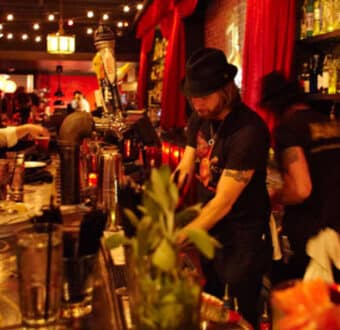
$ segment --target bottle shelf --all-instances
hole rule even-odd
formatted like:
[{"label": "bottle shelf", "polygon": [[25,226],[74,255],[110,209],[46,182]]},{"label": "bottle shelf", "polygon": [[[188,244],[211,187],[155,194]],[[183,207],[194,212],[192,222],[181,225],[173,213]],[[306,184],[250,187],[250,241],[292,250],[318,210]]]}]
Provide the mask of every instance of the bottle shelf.
[{"label": "bottle shelf", "polygon": [[313,100],[328,101],[332,101],[336,103],[340,103],[340,95],[339,93],[335,94],[326,94],[317,93],[313,94],[308,94],[308,99]]},{"label": "bottle shelf", "polygon": [[315,36],[309,37],[304,39],[300,39],[299,42],[306,45],[311,44],[322,42],[329,42],[336,41],[340,41],[340,29],[337,29],[337,30],[330,32],[322,34]]}]

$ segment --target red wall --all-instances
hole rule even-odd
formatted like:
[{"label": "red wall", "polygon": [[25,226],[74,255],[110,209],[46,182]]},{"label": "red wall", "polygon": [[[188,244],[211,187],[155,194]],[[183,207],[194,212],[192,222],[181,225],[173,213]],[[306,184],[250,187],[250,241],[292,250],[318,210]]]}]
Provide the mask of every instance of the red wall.
[{"label": "red wall", "polygon": [[[73,75],[61,74],[60,79],[60,83],[62,92],[64,93],[64,97],[61,98],[66,105],[72,100],[74,90],[80,90],[84,94],[86,98],[89,102],[92,110],[95,109],[95,105],[94,90],[98,89],[98,84],[97,79],[95,75]],[[55,74],[38,74],[36,77],[36,89],[40,90],[45,88],[50,91],[48,95],[46,95],[49,100],[49,105],[52,106],[54,101],[59,98],[53,96],[58,87],[58,76]]]}]

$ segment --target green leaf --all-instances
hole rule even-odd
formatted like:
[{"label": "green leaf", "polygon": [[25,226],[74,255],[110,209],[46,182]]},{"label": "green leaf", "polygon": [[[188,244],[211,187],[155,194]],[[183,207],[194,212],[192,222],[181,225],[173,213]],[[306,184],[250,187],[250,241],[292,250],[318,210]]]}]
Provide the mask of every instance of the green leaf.
[{"label": "green leaf", "polygon": [[116,248],[125,244],[129,244],[130,242],[131,241],[121,234],[113,234],[105,240],[105,244],[108,249],[112,249]]},{"label": "green leaf", "polygon": [[208,258],[211,259],[214,257],[215,248],[217,247],[221,247],[221,245],[218,241],[213,238],[204,230],[195,228],[196,229],[187,229],[186,232],[189,241],[193,243],[199,250],[200,252]]},{"label": "green leaf", "polygon": [[137,227],[139,222],[139,221],[138,217],[134,214],[134,212],[129,209],[124,209],[123,211],[126,216],[134,227]]},{"label": "green leaf", "polygon": [[181,211],[176,213],[175,218],[175,222],[176,226],[181,227],[183,227],[194,219],[200,213],[202,205],[201,204],[197,204],[192,206],[191,206]]},{"label": "green leaf", "polygon": [[174,246],[173,246],[165,239],[163,239],[160,244],[157,248],[152,257],[152,263],[157,267],[166,272],[168,272],[172,270],[176,265],[176,255]]}]

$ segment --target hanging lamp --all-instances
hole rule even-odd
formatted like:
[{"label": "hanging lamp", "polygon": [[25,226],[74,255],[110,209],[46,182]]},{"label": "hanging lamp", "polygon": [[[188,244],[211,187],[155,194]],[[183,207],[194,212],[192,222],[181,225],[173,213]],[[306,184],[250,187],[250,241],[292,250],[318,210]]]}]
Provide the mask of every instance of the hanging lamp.
[{"label": "hanging lamp", "polygon": [[75,52],[75,35],[66,34],[63,28],[63,11],[62,0],[60,0],[59,3],[60,11],[59,24],[59,28],[58,32],[54,33],[51,33],[47,35],[47,52],[51,54],[71,54]]}]

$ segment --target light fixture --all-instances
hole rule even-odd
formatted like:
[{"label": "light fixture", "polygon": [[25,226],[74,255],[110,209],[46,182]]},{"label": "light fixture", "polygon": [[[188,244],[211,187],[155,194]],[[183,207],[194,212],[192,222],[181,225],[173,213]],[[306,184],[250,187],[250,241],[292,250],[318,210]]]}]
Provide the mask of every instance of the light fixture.
[{"label": "light fixture", "polygon": [[59,5],[60,7],[59,28],[58,32],[53,34],[53,33],[47,35],[47,52],[53,54],[70,54],[74,53],[75,49],[75,35],[70,35],[65,33],[63,27],[63,13],[62,0],[60,0]]}]

